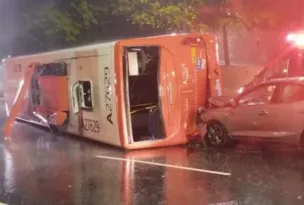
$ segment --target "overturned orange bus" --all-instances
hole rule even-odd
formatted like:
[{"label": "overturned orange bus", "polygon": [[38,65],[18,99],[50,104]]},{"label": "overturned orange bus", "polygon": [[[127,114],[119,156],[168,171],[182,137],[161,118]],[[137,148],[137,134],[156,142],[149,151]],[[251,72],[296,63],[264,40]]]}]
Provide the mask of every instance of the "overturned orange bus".
[{"label": "overturned orange bus", "polygon": [[69,133],[127,149],[136,149],[184,144],[192,136],[197,132],[196,117],[197,110],[205,106],[208,98],[217,95],[221,95],[221,78],[218,60],[216,38],[210,34],[179,34],[173,35],[129,39],[49,52],[33,55],[21,56],[3,59],[4,75],[4,96],[9,117],[5,125],[5,136],[9,137],[12,126],[15,119],[46,126],[53,130]]}]

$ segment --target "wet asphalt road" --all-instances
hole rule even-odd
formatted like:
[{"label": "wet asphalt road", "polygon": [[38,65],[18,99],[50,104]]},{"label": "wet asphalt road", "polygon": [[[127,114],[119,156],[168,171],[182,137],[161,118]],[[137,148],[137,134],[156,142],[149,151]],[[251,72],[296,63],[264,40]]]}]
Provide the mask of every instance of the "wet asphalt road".
[{"label": "wet asphalt road", "polygon": [[[74,137],[62,136],[55,136],[50,132],[26,124],[16,123],[10,141],[3,141],[1,136],[0,155],[0,201],[7,204],[52,205],[56,204],[77,205],[155,205],[159,204],[186,205],[232,205],[243,204],[276,205],[285,204],[289,205],[304,204],[304,153],[293,147],[277,146],[254,144],[239,145],[235,148],[221,150],[179,147],[127,152],[98,143]],[[119,159],[148,161],[215,171],[232,174],[228,176],[140,163],[134,162],[100,158],[95,156],[105,156],[115,157]],[[4,109],[0,108],[0,120],[2,125],[5,119]]]}]

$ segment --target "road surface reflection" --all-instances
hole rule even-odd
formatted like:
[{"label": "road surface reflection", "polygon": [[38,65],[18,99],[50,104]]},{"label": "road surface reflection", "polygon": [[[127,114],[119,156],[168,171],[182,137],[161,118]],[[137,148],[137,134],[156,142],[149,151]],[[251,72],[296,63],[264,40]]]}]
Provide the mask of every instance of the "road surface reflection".
[{"label": "road surface reflection", "polygon": [[[279,151],[254,148],[239,147],[232,149],[220,150],[196,148],[176,147],[125,152],[119,149],[93,142],[73,137],[61,136],[55,136],[47,131],[24,124],[16,123],[9,141],[2,142],[0,154],[0,181],[2,185],[0,191],[0,201],[9,204],[73,204],[77,205],[90,204],[122,204],[126,205],[171,204],[177,205],[190,204],[197,205],[230,204],[303,204],[304,190],[303,175],[304,167],[303,154],[299,151],[291,149],[283,149]],[[230,173],[228,176],[185,169],[177,167],[188,167],[199,170],[208,170],[217,172]],[[115,159],[98,158],[98,156],[107,156]]]}]

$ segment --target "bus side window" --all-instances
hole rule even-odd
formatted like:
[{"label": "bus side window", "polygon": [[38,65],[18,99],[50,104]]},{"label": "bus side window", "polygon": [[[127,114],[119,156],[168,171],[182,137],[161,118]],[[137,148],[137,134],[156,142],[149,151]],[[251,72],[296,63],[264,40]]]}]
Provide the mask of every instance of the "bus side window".
[{"label": "bus side window", "polygon": [[90,81],[78,81],[72,85],[72,95],[73,107],[73,111],[74,113],[78,113],[80,109],[91,110],[93,110],[93,97],[92,82]]},{"label": "bus side window", "polygon": [[128,64],[129,72],[129,76],[137,76],[139,75],[139,71],[138,56],[137,52],[128,52],[128,60],[129,66]]}]

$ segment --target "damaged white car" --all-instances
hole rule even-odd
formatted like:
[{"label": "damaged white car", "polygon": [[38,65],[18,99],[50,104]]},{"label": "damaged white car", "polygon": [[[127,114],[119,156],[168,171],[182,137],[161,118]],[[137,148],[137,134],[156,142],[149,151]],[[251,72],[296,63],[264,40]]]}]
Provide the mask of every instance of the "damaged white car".
[{"label": "damaged white car", "polygon": [[288,78],[271,80],[253,87],[234,97],[214,97],[209,100],[209,108],[200,112],[200,128],[201,136],[204,136],[204,140],[209,146],[218,147],[223,147],[227,145],[232,141],[242,138],[259,138],[265,140],[274,140],[280,142],[290,143],[298,145],[303,145],[304,139],[303,130],[304,132],[304,78]]}]

